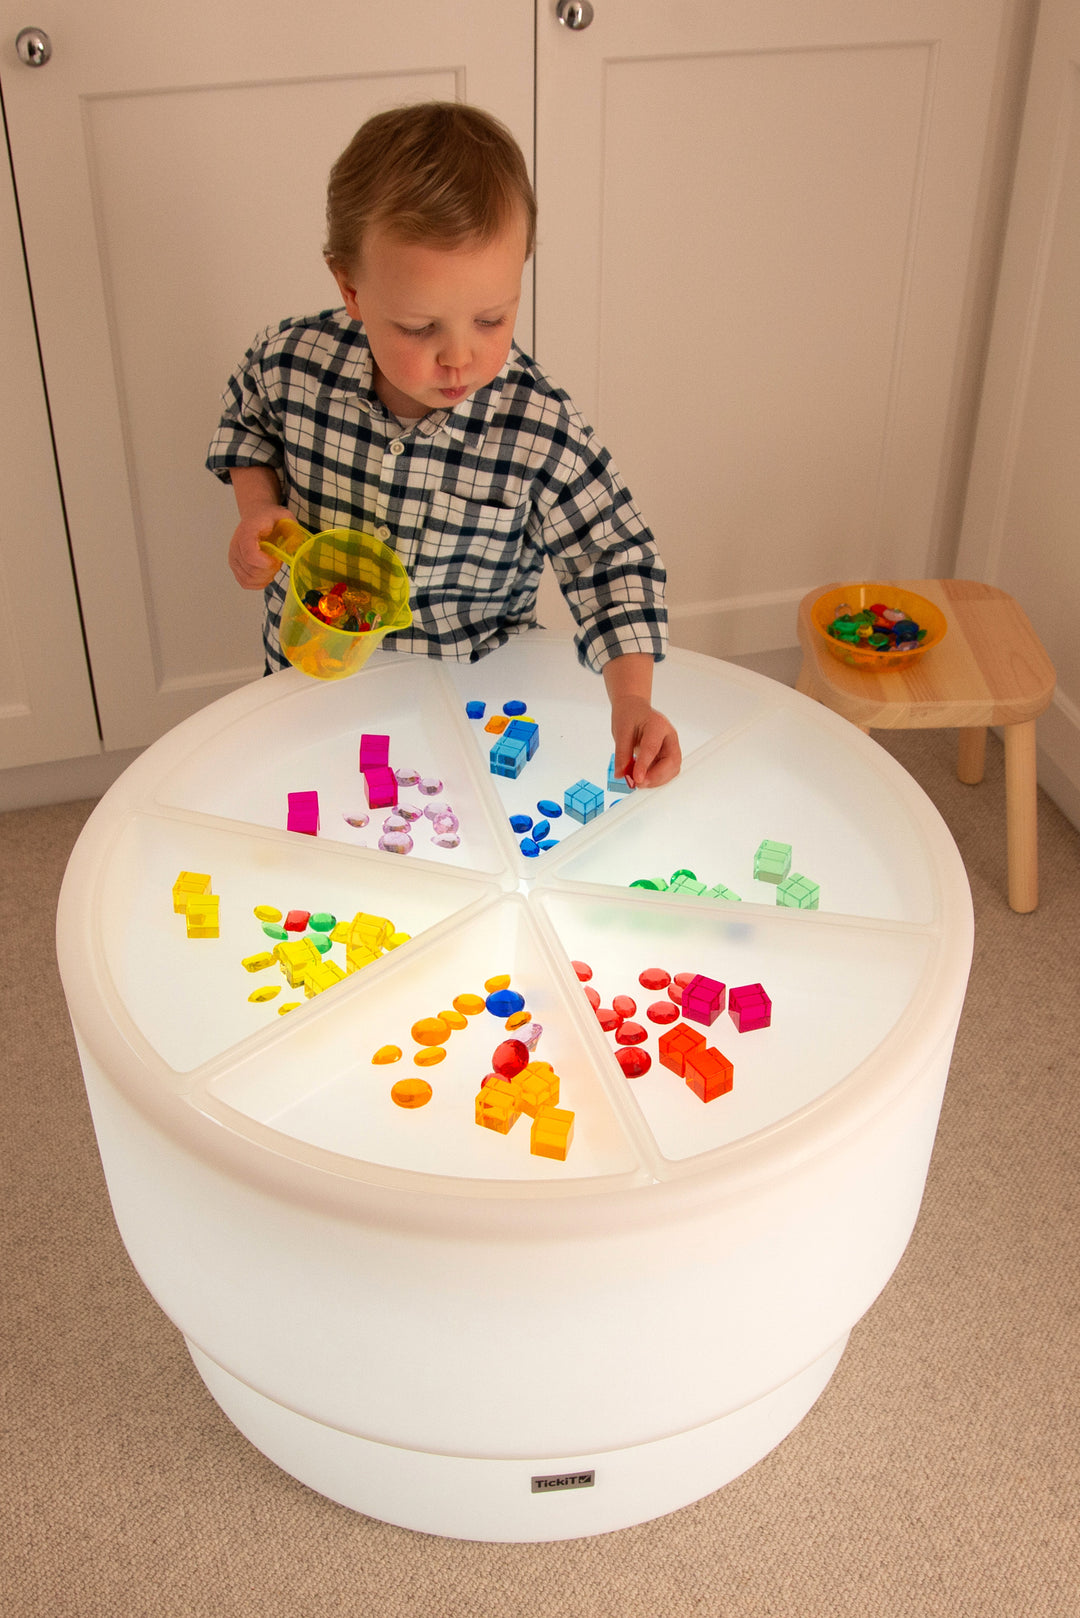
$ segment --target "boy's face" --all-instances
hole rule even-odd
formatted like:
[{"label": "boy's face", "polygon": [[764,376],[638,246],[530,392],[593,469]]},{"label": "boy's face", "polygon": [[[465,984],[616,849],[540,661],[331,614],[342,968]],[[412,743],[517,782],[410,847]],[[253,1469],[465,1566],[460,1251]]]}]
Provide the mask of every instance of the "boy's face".
[{"label": "boy's face", "polygon": [[334,270],[349,316],[363,323],[374,356],[376,393],[391,412],[409,417],[452,406],[493,380],[507,360],[519,301],[526,246],[525,220],[516,219],[489,242],[448,249],[428,244],[403,242],[379,226],[365,237],[361,265],[354,275]]}]

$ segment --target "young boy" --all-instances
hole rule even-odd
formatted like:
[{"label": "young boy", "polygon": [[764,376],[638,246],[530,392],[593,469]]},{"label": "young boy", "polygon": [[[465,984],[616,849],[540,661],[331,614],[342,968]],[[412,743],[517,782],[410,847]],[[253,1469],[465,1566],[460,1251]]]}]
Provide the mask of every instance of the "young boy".
[{"label": "young boy", "polygon": [[394,549],[411,579],[412,628],[384,639],[385,648],[473,661],[535,623],[536,590],[548,555],[578,625],[578,658],[603,675],[611,705],[616,773],[640,787],[660,785],[677,774],[682,760],[674,727],[651,703],[653,663],[665,654],[664,572],[652,536],[603,449],[563,394],[511,340],[524,266],[533,249],[536,207],[523,156],[507,130],[484,111],[453,103],[428,103],[377,115],[364,124],[330,172],[326,260],[340,290],[345,308],[284,322],[262,334],[228,384],[207,465],[232,485],[241,517],[230,546],[230,566],[243,588],[265,590],[267,672],[287,666],[277,637],[287,578],[258,546],[281,516],[291,516],[312,533],[336,526],[367,529]]}]

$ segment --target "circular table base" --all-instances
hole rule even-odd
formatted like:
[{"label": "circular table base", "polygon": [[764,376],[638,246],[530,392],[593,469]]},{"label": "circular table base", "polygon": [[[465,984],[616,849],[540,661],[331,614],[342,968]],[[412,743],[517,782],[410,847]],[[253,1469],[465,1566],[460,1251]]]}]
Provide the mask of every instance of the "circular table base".
[{"label": "circular table base", "polygon": [[465,1540],[535,1542],[578,1538],[631,1526],[674,1511],[720,1488],[761,1459],[797,1425],[827,1385],[846,1344],[846,1336],[803,1371],[761,1399],[701,1427],[650,1442],[599,1454],[537,1459],[471,1458],[410,1450],[352,1435],[297,1414],[254,1390],[217,1365],[189,1341],[187,1345],[203,1381],[225,1414],[264,1455],[304,1484],[351,1509],[408,1529]]}]

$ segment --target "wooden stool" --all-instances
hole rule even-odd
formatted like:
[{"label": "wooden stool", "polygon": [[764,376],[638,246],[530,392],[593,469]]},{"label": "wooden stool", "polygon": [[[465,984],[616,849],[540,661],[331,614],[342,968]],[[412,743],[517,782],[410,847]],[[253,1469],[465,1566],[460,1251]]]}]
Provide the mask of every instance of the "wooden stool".
[{"label": "wooden stool", "polygon": [[817,598],[837,585],[827,585],[806,595],[799,605],[798,633],[804,656],[796,688],[864,729],[957,728],[959,732],[958,777],[965,783],[977,784],[983,777],[987,725],[1003,725],[1005,739],[1008,900],[1014,912],[1031,912],[1038,903],[1036,754],[1035,719],[1050,703],[1056,682],[1054,668],[1023,610],[1007,593],[975,580],[894,580],[897,587],[920,594],[940,607],[949,623],[944,641],[907,669],[878,673],[846,666],[831,654],[811,622],[810,610]]}]

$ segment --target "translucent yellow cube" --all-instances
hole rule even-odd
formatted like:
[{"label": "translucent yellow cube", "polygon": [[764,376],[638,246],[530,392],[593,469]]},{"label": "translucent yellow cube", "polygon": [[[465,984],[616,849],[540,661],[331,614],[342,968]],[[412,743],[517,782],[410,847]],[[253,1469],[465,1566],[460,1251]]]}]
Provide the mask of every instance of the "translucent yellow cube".
[{"label": "translucent yellow cube", "polygon": [[185,871],[180,871],[172,890],[174,913],[185,913],[190,898],[209,894],[212,886],[212,879],[209,874]]}]

